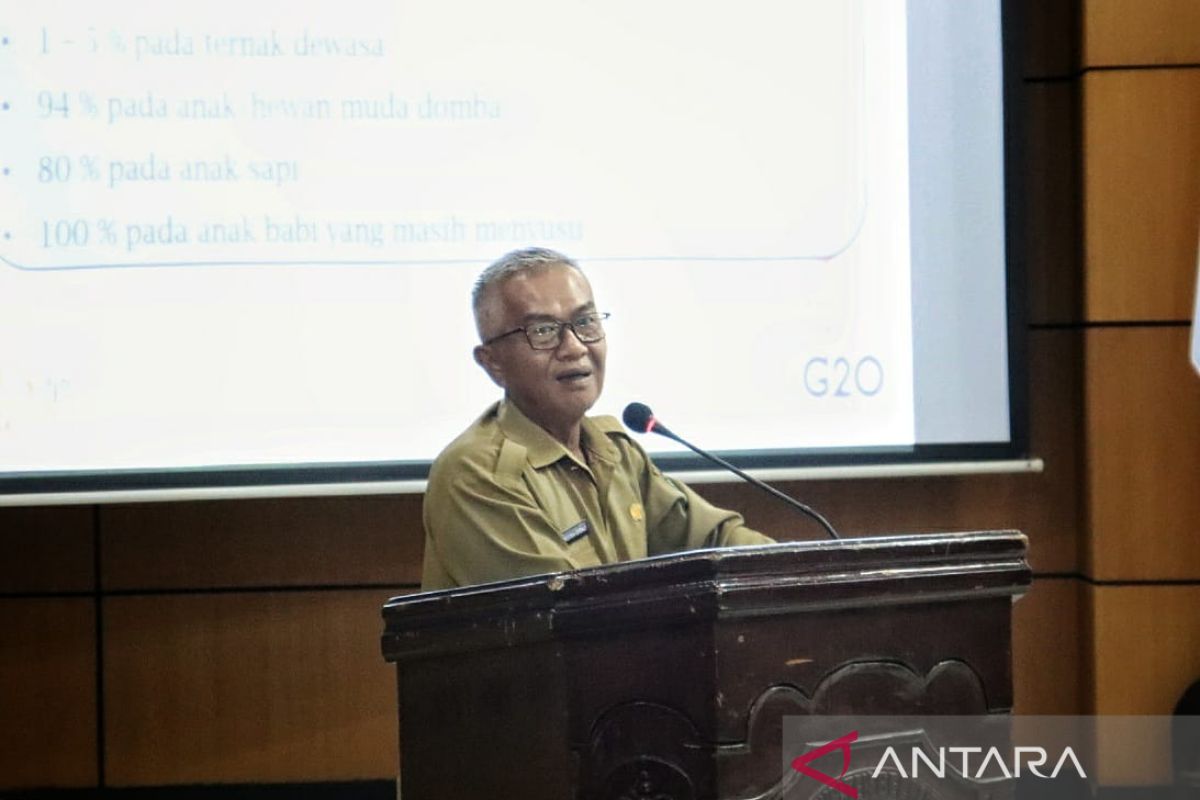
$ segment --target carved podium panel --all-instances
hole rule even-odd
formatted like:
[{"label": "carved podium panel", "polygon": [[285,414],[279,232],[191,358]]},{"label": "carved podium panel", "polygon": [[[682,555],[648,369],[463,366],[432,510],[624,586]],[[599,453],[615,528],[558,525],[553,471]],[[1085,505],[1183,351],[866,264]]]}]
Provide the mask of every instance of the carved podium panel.
[{"label": "carved podium panel", "polygon": [[1025,537],[1013,531],[870,538],[697,551],[610,566],[394,598],[384,606],[383,656],[397,666],[401,727],[401,797],[405,800],[464,800],[468,798],[680,800],[778,797],[783,768],[782,723],[784,715],[906,715],[1007,713],[1011,707],[1011,603],[1030,583]]}]

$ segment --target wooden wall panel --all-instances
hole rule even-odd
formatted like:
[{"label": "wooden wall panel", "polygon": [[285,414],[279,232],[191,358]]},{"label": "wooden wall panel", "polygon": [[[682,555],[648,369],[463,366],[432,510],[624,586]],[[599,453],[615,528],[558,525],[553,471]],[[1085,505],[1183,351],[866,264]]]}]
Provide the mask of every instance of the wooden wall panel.
[{"label": "wooden wall panel", "polygon": [[95,627],[94,600],[73,598],[38,598],[34,599],[0,599],[0,789],[31,787],[88,787],[97,785]]},{"label": "wooden wall panel", "polygon": [[1073,578],[1036,578],[1029,592],[1015,603],[1013,625],[1013,655],[1014,713],[1026,715],[1074,715],[1082,713],[1081,659],[1085,642],[1083,612],[1080,601],[1083,591],[1083,582]]},{"label": "wooden wall panel", "polygon": [[1200,579],[1200,382],[1188,363],[1188,328],[1100,328],[1086,332],[1087,500],[1090,511],[1089,575],[1102,580],[1164,579]]},{"label": "wooden wall panel", "polygon": [[1083,92],[1085,308],[1088,320],[1182,320],[1191,318],[1200,228],[1200,68],[1096,72],[1085,75]]},{"label": "wooden wall panel", "polygon": [[423,537],[419,495],[215,501],[107,506],[101,509],[103,582],[106,589],[182,588],[389,584],[418,584]]},{"label": "wooden wall panel", "polygon": [[[1169,715],[1185,688],[1200,676],[1200,585],[1089,586],[1094,645],[1092,700],[1096,715]],[[1169,748],[1164,741],[1125,742],[1117,750],[1126,754],[1119,763],[1114,761],[1103,778],[1109,784],[1122,782],[1160,784],[1169,780]]]},{"label": "wooden wall panel", "polygon": [[[1080,428],[1081,334],[1076,330],[1044,330],[1031,333],[1029,355],[1031,394],[1031,445],[1033,453],[1046,461],[1044,473],[898,479],[822,481],[782,483],[780,488],[820,510],[844,536],[896,533],[1016,528],[1028,534],[1031,541],[1031,564],[1040,572],[1073,572],[1077,570],[1080,517]],[[706,497],[725,507],[741,510],[750,525],[779,539],[821,538],[820,530],[783,504],[750,487],[739,484],[710,484],[695,487]]]},{"label": "wooden wall panel", "polygon": [[281,782],[394,777],[398,743],[394,669],[380,656],[381,608],[389,595],[378,590],[116,597],[106,601],[105,693],[107,777],[112,786],[232,782]]},{"label": "wooden wall panel", "polygon": [[[1191,317],[1200,213],[1200,4],[1190,0],[1084,0],[1083,65],[1118,69],[1088,70],[1083,78],[1084,296],[1087,321],[1182,321]],[[1085,571],[1100,580],[1200,580],[1200,385],[1188,365],[1186,326],[1088,329],[1085,340],[1086,540],[1084,544]],[[1085,710],[1098,714],[1169,714],[1182,689],[1200,676],[1200,584],[1092,585],[1086,589]],[[1162,784],[1170,779],[1167,737],[1146,735],[1101,742],[1101,784]]]},{"label": "wooden wall panel", "polygon": [[[1022,474],[864,480],[842,480],[778,483],[780,489],[812,506],[828,518],[843,537],[912,533],[1016,528],[1030,535],[1031,562],[1038,571],[1069,572],[1075,568],[1077,516],[1070,500],[1058,507],[1039,502],[1060,482],[1046,475]],[[749,525],[781,541],[825,538],[816,524],[747,485],[723,483],[693,485],[702,495],[721,506],[742,511]],[[1047,468],[1056,476],[1067,466],[1060,463]],[[1071,487],[1063,485],[1062,490],[1073,494]]]},{"label": "wooden wall panel", "polygon": [[1200,64],[1200,4],[1192,0],[1083,0],[1083,57],[1085,66],[1159,65],[1164,64]]},{"label": "wooden wall panel", "polygon": [[0,593],[63,592],[86,592],[94,590],[94,565],[93,508],[85,506],[60,507],[0,507],[0,583]]},{"label": "wooden wall panel", "polygon": [[1024,211],[1025,240],[1029,293],[1029,321],[1034,324],[1079,322],[1082,318],[1082,273],[1079,243],[1080,232],[1079,175],[1079,87],[1077,81],[1029,84],[1023,90],[1026,103],[1026,156],[1025,195],[1019,205]]}]

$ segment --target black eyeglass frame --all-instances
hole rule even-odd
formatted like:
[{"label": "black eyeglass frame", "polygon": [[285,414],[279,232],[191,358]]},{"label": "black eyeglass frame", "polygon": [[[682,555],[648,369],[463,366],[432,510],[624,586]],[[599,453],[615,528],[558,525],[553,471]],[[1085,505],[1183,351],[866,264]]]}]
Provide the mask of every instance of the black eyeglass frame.
[{"label": "black eyeglass frame", "polygon": [[[562,345],[563,328],[569,328],[581,344],[593,344],[603,340],[606,335],[602,323],[611,317],[611,312],[590,312],[573,321],[562,321],[556,320],[533,323],[527,326],[515,328],[486,340],[482,343],[485,347],[499,340],[517,333],[523,333],[531,349],[544,351],[556,349]],[[529,328],[551,325],[556,326],[556,335],[552,345],[539,347],[534,344],[529,333]],[[597,323],[602,325],[599,337],[586,339],[582,337],[576,327],[584,318],[592,316],[598,317]]]}]

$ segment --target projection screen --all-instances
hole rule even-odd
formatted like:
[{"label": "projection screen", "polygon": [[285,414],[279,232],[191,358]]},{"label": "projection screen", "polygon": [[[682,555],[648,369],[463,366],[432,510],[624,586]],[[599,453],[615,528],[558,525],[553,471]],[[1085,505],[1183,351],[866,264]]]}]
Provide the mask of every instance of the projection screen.
[{"label": "projection screen", "polygon": [[[481,268],[508,250],[533,245],[555,248],[581,263],[609,320],[607,385],[595,413],[616,414],[633,399],[647,403],[677,432],[747,468],[1021,459],[1026,448],[1012,213],[1017,197],[1007,26],[1000,0],[747,0],[743,2],[380,0],[172,3],[47,1],[11,12],[0,30],[0,122],[4,130],[0,189],[0,496],[29,498],[76,491],[119,499],[132,490],[361,484],[419,487],[432,457],[501,394],[474,363],[469,291]],[[702,464],[664,440],[643,442],[668,469],[691,471]]]}]

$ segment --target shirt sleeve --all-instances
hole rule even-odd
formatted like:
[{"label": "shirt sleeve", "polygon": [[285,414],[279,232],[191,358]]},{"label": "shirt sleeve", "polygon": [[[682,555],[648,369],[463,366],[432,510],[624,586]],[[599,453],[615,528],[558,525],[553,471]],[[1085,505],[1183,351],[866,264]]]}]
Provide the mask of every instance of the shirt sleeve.
[{"label": "shirt sleeve", "polygon": [[523,484],[503,485],[471,462],[459,462],[431,479],[424,501],[423,512],[426,536],[422,589],[428,590],[511,579],[516,577],[577,569],[582,565],[576,562],[559,534]]},{"label": "shirt sleeve", "polygon": [[772,544],[774,540],[746,526],[743,518],[738,512],[717,508],[684,483],[666,476],[645,456],[646,476],[643,492],[647,523],[648,553],[652,555],[711,547]]}]

